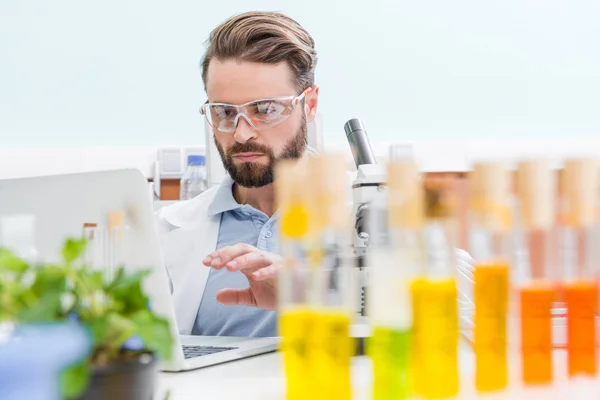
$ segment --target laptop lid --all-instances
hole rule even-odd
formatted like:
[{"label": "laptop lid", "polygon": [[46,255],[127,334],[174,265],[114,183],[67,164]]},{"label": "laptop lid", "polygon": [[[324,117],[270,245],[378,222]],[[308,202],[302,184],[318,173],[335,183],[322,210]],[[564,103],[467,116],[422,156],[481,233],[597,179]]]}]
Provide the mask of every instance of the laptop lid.
[{"label": "laptop lid", "polygon": [[[125,169],[25,178],[0,180],[0,217],[18,214],[27,214],[35,216],[35,245],[40,260],[51,262],[60,258],[60,249],[66,237],[79,237],[90,234],[90,229],[83,226],[94,226],[94,236],[89,246],[88,259],[96,265],[101,266],[107,262],[117,263],[121,262],[129,269],[151,269],[151,273],[144,282],[144,288],[150,298],[152,310],[169,321],[175,341],[173,351],[173,365],[183,364],[184,358],[176,323],[167,274],[163,264],[159,238],[154,217],[152,200],[148,187],[148,181],[138,169]],[[110,239],[108,227],[118,219],[124,227],[117,243]],[[0,245],[4,239],[0,237]]]}]

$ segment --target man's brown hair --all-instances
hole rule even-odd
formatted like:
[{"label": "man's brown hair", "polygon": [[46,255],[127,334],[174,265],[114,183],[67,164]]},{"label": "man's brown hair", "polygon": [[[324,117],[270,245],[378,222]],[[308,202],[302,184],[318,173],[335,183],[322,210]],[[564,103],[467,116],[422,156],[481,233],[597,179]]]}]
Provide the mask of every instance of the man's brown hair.
[{"label": "man's brown hair", "polygon": [[314,84],[314,74],[317,58],[313,40],[309,33],[296,21],[280,13],[272,12],[247,12],[230,18],[214,29],[209,36],[207,49],[201,64],[203,82],[206,88],[207,74],[210,62],[214,58],[224,61],[230,59],[253,62],[276,64],[283,61],[288,63],[295,76],[295,83],[298,93]]}]

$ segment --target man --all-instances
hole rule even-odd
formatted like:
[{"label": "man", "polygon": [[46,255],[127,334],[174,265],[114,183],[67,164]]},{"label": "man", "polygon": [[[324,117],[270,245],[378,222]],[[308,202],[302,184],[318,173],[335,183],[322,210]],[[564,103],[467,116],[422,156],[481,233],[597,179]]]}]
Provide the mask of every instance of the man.
[{"label": "man", "polygon": [[214,140],[229,176],[218,186],[189,201],[179,203],[159,211],[158,215],[166,266],[170,276],[178,323],[181,334],[244,336],[276,336],[276,273],[280,258],[277,254],[278,218],[274,203],[273,170],[276,161],[282,159],[300,159],[308,156],[307,139],[307,123],[313,120],[317,111],[319,89],[314,85],[314,72],[317,60],[313,39],[297,22],[279,13],[251,12],[229,18],[211,33],[202,65],[202,75],[208,99],[200,110],[214,131]]},{"label": "man", "polygon": [[[202,64],[202,75],[208,98],[201,111],[214,131],[214,140],[229,176],[218,186],[190,200],[159,210],[158,217],[165,262],[171,281],[175,312],[181,334],[244,336],[276,336],[276,273],[281,260],[278,254],[278,215],[274,204],[273,167],[278,159],[301,160],[312,152],[307,146],[307,123],[313,120],[317,110],[319,89],[314,82],[314,72],[317,60],[313,39],[297,22],[279,13],[252,12],[231,17],[212,32]],[[459,272],[470,268],[465,252],[459,252]]]}]

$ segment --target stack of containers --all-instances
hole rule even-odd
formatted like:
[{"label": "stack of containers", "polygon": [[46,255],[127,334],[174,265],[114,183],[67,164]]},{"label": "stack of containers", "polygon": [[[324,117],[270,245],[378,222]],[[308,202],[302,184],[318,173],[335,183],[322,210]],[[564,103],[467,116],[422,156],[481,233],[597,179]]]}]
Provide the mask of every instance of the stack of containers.
[{"label": "stack of containers", "polygon": [[[510,332],[516,337],[516,377],[527,387],[551,388],[558,370],[554,351],[553,311],[560,300],[567,310],[567,376],[597,376],[596,322],[598,309],[599,230],[597,206],[600,175],[594,160],[583,159],[567,160],[562,176],[559,211],[557,204],[557,175],[546,159],[520,161],[513,186],[513,175],[503,163],[486,162],[476,163],[469,178],[472,191],[469,204],[469,251],[474,259],[474,383],[478,393],[503,392],[518,383],[511,380]],[[423,183],[416,164],[408,160],[393,160],[388,166],[388,190],[385,198],[372,204],[369,218],[370,248],[368,255],[369,281],[368,314],[373,336],[368,340],[368,354],[373,362],[373,399],[456,398],[460,392],[459,336],[456,276],[456,257],[458,222],[452,188],[435,182]],[[280,277],[279,314],[289,398],[352,398],[350,364],[353,346],[350,334],[353,306],[349,250],[351,226],[343,195],[346,182],[343,157],[329,155],[312,158],[305,163],[282,162],[278,165],[277,196],[281,217],[281,244],[285,265]],[[522,247],[524,257],[515,256]]]}]

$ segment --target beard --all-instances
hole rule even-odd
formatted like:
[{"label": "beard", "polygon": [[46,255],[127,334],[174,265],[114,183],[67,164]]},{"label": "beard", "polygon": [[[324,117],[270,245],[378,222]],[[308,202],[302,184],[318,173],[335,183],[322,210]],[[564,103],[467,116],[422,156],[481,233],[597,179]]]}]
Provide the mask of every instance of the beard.
[{"label": "beard", "polygon": [[[280,156],[276,157],[271,149],[267,146],[251,142],[241,143],[237,142],[225,151],[220,143],[213,137],[217,148],[221,157],[224,167],[234,182],[243,187],[251,188],[249,187],[259,188],[271,184],[274,179],[274,168],[277,161],[284,159],[299,159],[303,154],[307,145],[307,125],[304,117],[301,126],[296,134],[285,146]],[[237,165],[234,163],[232,155],[243,152],[264,154],[268,159],[267,165],[256,162],[244,162]]]}]

